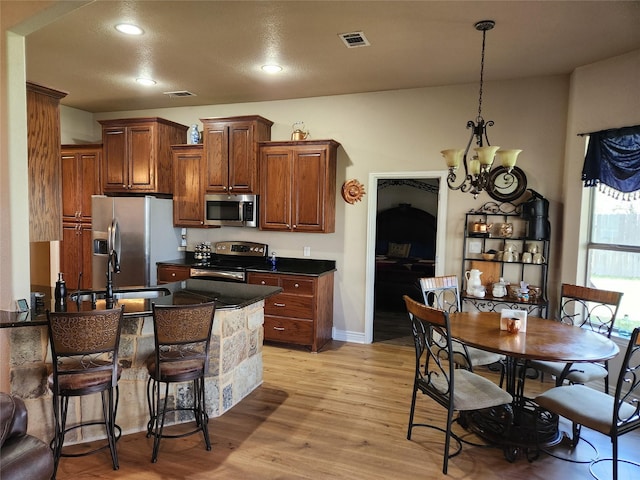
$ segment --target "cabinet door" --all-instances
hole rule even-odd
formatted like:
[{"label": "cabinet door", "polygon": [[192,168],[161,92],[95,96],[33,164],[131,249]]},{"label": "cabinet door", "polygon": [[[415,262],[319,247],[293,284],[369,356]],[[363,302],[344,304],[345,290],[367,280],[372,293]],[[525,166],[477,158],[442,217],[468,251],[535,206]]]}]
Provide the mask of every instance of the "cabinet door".
[{"label": "cabinet door", "polygon": [[229,144],[228,139],[228,126],[224,123],[205,124],[203,138],[204,150],[206,157],[206,171],[205,188],[207,192],[214,193],[227,193],[228,185]]},{"label": "cabinet door", "polygon": [[104,159],[102,171],[103,183],[103,188],[104,192],[121,192],[127,190],[128,180],[128,162],[126,158],[126,133],[125,128],[117,128],[105,128],[103,134],[103,149]]},{"label": "cabinet door", "polygon": [[174,173],[173,204],[174,225],[185,227],[199,227],[203,225],[204,215],[204,194],[202,186],[202,174],[203,168],[202,145],[186,148],[179,147],[173,151],[174,162],[173,169]]},{"label": "cabinet door", "polygon": [[153,148],[154,142],[154,128],[151,124],[128,127],[128,138],[129,178],[128,189],[132,191],[155,191],[156,160],[155,156],[157,151]]},{"label": "cabinet door", "polygon": [[324,231],[325,203],[326,193],[325,188],[327,181],[327,157],[326,150],[296,151],[294,163],[294,194],[292,222],[293,221],[292,229],[296,231],[319,232]]},{"label": "cabinet door", "polygon": [[254,127],[252,122],[239,122],[229,125],[229,158],[228,175],[229,191],[237,194],[252,193],[256,190],[257,161],[254,143]]},{"label": "cabinet door", "polygon": [[88,151],[86,152],[79,152],[77,157],[79,174],[77,189],[78,189],[79,213],[79,219],[83,222],[91,222],[92,195],[101,194],[100,170],[101,160],[101,151]]},{"label": "cabinet door", "polygon": [[63,239],[60,243],[60,268],[64,275],[69,291],[74,290],[78,287],[78,280],[81,272],[82,274],[80,288],[87,289],[92,288],[92,243],[91,226],[88,224],[77,223],[73,224],[66,222],[63,226]]},{"label": "cabinet door", "polygon": [[82,184],[79,180],[78,167],[78,155],[74,153],[62,153],[61,158],[62,193],[62,214],[63,222],[77,222],[81,208],[79,199]]},{"label": "cabinet door", "polygon": [[290,149],[274,148],[262,148],[261,155],[261,190],[260,215],[261,219],[260,226],[261,230],[291,230],[292,192],[292,154]]}]

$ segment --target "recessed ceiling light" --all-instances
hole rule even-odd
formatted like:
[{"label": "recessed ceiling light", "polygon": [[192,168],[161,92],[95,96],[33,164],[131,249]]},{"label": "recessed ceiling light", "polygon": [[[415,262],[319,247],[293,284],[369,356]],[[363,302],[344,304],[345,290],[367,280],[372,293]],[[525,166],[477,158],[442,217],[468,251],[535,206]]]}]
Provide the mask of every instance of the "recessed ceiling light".
[{"label": "recessed ceiling light", "polygon": [[119,32],[130,35],[142,35],[144,32],[141,28],[136,25],[132,24],[119,24],[114,27],[119,31]]},{"label": "recessed ceiling light", "polygon": [[147,86],[151,86],[156,84],[157,82],[152,79],[146,78],[137,78],[136,81],[138,83]]},{"label": "recessed ceiling light", "polygon": [[270,64],[266,65],[264,65],[261,67],[264,72],[273,74],[274,73],[278,73],[282,71],[283,69],[280,65]]}]

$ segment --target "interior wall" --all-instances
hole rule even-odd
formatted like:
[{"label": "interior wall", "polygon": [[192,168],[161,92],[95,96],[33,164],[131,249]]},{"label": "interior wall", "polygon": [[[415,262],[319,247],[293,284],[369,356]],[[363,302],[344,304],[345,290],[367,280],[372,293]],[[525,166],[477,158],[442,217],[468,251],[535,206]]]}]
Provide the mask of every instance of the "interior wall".
[{"label": "interior wall", "polygon": [[[477,106],[477,84],[265,102],[103,113],[94,115],[95,120],[147,116],[159,116],[187,125],[198,123],[201,118],[210,117],[259,114],[273,121],[272,140],[290,139],[292,124],[298,120],[304,121],[313,139],[332,138],[341,143],[338,156],[337,189],[348,179],[356,179],[365,185],[366,193],[377,187],[367,183],[370,172],[444,171],[444,161],[439,152],[444,148],[466,145],[468,138],[467,121],[474,117]],[[508,148],[516,147],[524,149],[517,162],[529,178],[529,185],[550,200],[552,224],[557,225],[557,212],[561,194],[561,176],[548,174],[557,170],[563,159],[569,77],[554,76],[485,83],[484,117],[496,121],[490,132],[492,143]],[[243,240],[265,242],[280,256],[302,256],[304,246],[311,246],[311,258],[336,259],[337,265],[334,310],[334,329],[351,338],[364,338],[365,310],[367,204],[364,200],[350,206],[338,198],[336,209],[336,232],[332,234],[314,234],[267,232],[249,228],[188,229],[188,248],[202,241]],[[475,201],[470,194],[451,192],[448,208],[447,247],[443,274],[458,274],[460,269],[464,212],[491,199],[483,193]],[[63,113],[62,132],[74,130],[67,122],[74,122]]]},{"label": "interior wall", "polygon": [[585,278],[587,229],[589,215],[587,198],[590,190],[584,188],[581,179],[585,150],[585,138],[578,134],[640,124],[640,95],[638,87],[640,76],[640,49],[631,53],[577,68],[571,78],[567,132],[563,196],[564,210],[562,214],[562,258],[557,276],[564,282],[573,283],[583,283]]}]

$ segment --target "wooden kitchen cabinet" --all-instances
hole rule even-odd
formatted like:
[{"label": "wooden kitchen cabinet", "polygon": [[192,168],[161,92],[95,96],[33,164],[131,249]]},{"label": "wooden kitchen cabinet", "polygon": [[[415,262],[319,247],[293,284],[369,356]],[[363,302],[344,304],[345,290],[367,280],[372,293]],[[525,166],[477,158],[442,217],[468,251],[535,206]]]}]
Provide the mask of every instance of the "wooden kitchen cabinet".
[{"label": "wooden kitchen cabinet", "polygon": [[190,266],[166,265],[159,265],[157,268],[157,280],[158,284],[163,284],[181,281],[185,280],[190,278]]},{"label": "wooden kitchen cabinet", "polygon": [[91,196],[101,194],[100,170],[101,166],[102,145],[97,144],[62,145],[61,152],[63,237],[60,247],[61,270],[64,274],[68,284],[76,288],[80,273],[82,273],[80,288],[87,289],[92,288]]},{"label": "wooden kitchen cabinet", "polygon": [[172,145],[174,178],[173,193],[173,221],[175,227],[202,227],[204,223],[204,172],[206,167],[203,152],[203,144],[197,145]]},{"label": "wooden kitchen cabinet", "polygon": [[250,116],[219,118],[210,118],[200,119],[203,123],[203,139],[205,162],[205,192],[210,193],[259,194],[258,172],[259,168],[258,157],[258,142],[270,139],[272,122],[260,116]]},{"label": "wooden kitchen cabinet", "polygon": [[28,197],[29,213],[29,242],[57,241],[62,239],[62,179],[60,165],[60,145],[61,141],[59,103],[67,94],[47,87],[27,82],[26,87],[27,117],[28,175],[29,183]]},{"label": "wooden kitchen cabinet", "polygon": [[104,193],[149,193],[172,194],[173,182],[171,145],[184,143],[188,126],[155,117],[110,120],[102,120],[103,155],[102,178]]},{"label": "wooden kitchen cabinet", "polygon": [[91,223],[91,196],[101,194],[100,170],[101,166],[102,144],[90,144],[84,145],[78,144],[76,145],[62,145],[61,150],[62,194],[62,214],[63,222],[86,222]]},{"label": "wooden kitchen cabinet", "polygon": [[288,274],[248,272],[248,284],[279,286],[284,290],[280,293],[265,300],[264,313],[264,338],[268,341],[301,345],[310,347],[312,352],[316,352],[332,339],[333,317],[333,294],[334,276],[333,272],[318,276],[292,275]]},{"label": "wooden kitchen cabinet", "polygon": [[335,232],[336,172],[337,150],[340,144],[332,140],[304,141],[260,142],[261,189],[260,212],[260,228],[264,230],[324,233]]},{"label": "wooden kitchen cabinet", "polygon": [[[60,244],[60,270],[63,274],[69,292],[77,288],[86,289],[92,289],[92,230],[91,223],[63,223],[63,238]],[[82,275],[79,286],[78,281],[82,272]]]}]

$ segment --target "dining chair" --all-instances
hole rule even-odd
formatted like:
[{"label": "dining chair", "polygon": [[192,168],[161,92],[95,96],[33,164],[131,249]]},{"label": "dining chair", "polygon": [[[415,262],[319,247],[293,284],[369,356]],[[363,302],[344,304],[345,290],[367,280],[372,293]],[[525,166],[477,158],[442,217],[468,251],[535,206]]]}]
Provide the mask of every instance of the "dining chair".
[{"label": "dining chair", "polygon": [[[124,306],[116,309],[83,311],[84,312],[46,312],[48,321],[48,331],[52,360],[52,372],[48,379],[48,385],[53,395],[54,435],[50,445],[54,455],[54,471],[53,478],[55,478],[61,457],[77,457],[91,454],[108,447],[110,451],[114,471],[120,467],[115,443],[120,435],[120,427],[115,423],[118,401],[118,382],[122,370],[118,362],[118,353]],[[71,431],[95,425],[104,425],[107,441],[92,449],[78,453],[63,452],[65,437]],[[66,425],[70,398],[85,396],[100,392],[102,399],[102,420],[81,419],[73,425]]]},{"label": "dining chair", "polygon": [[[451,313],[461,311],[461,306],[458,282],[458,278],[454,275],[448,276],[424,277],[419,279],[421,289],[425,305]],[[473,367],[496,364],[504,360],[504,355],[497,354],[473,347],[468,346],[460,341],[452,340],[455,365],[460,366],[469,370],[473,371]],[[431,337],[436,344],[441,344],[437,334]]]},{"label": "dining chair", "polygon": [[[152,305],[155,347],[146,364],[149,375],[147,390],[147,397],[150,415],[147,427],[147,437],[154,437],[151,462],[157,462],[161,438],[181,438],[202,431],[207,451],[211,450],[211,445],[208,428],[208,415],[206,409],[205,378],[208,373],[210,341],[215,311],[215,301],[192,305]],[[186,432],[171,434],[164,431],[166,416],[173,412],[191,412],[196,427]],[[180,399],[175,395],[169,395],[169,386],[174,383],[191,382],[191,394]],[[162,384],[164,384],[164,396],[162,392]],[[174,403],[169,404],[170,397]]]},{"label": "dining chair", "polygon": [[[582,328],[586,328],[610,338],[623,293],[567,284],[562,284],[559,313],[558,320],[563,323]],[[582,384],[595,380],[604,379],[604,392],[609,394],[608,361],[600,363],[568,363],[533,360],[527,365],[541,372],[542,380],[545,374],[550,374],[556,377],[556,386],[562,385],[566,379],[569,383]]]},{"label": "dining chair", "polygon": [[[506,405],[503,417],[505,433],[508,433],[512,420],[512,411],[510,405],[513,399],[511,395],[490,381],[466,369],[455,368],[454,363],[447,360],[453,356],[453,343],[450,332],[449,312],[427,306],[416,301],[405,295],[403,297],[411,323],[416,355],[414,381],[409,421],[407,439],[411,440],[413,427],[420,426],[431,428],[445,433],[443,473],[447,474],[448,460],[461,452],[462,442],[469,443],[452,432],[455,411],[459,412],[477,410]],[[447,410],[446,424],[444,428],[428,423],[415,423],[414,418],[418,391],[428,396]],[[443,341],[439,345],[438,349],[430,348],[429,332],[436,331]],[[450,453],[450,441],[452,437],[457,443],[454,453]]]},{"label": "dining chair", "polygon": [[566,418],[572,422],[572,436],[570,440],[570,448],[576,447],[580,439],[581,427],[592,429],[610,437],[612,444],[612,458],[600,458],[593,461],[590,466],[592,473],[594,464],[605,461],[613,461],[613,479],[618,480],[618,462],[628,463],[640,467],[640,464],[627,460],[619,460],[618,455],[619,437],[640,427],[640,327],[636,327],[632,333],[616,384],[615,395],[610,395],[581,384],[563,385],[551,388],[535,398],[539,408],[553,412]]}]

